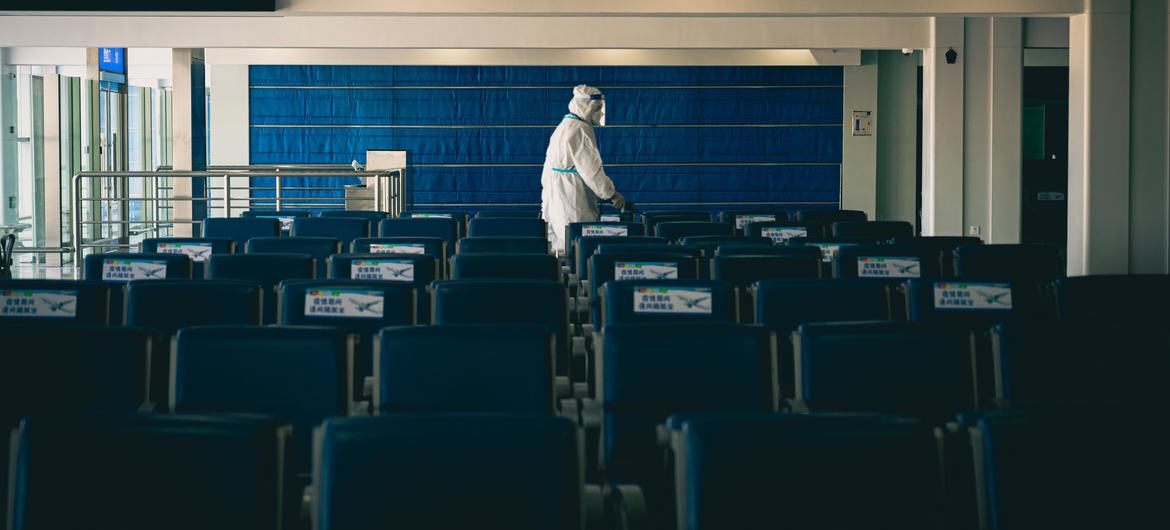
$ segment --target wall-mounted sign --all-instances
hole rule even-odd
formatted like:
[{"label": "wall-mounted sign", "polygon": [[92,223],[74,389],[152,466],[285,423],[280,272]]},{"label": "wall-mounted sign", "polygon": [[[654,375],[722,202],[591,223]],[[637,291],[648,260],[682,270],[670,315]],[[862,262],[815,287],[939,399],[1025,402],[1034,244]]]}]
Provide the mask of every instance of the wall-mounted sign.
[{"label": "wall-mounted sign", "polygon": [[857,111],[853,111],[852,126],[852,136],[872,136],[873,132],[872,111]]}]

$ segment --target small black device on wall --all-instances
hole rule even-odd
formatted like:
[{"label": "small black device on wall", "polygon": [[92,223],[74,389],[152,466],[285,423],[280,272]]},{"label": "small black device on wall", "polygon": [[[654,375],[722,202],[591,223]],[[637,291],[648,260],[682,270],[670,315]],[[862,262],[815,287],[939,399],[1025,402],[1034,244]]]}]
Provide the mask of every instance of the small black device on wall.
[{"label": "small black device on wall", "polygon": [[955,64],[957,60],[958,55],[956,51],[952,48],[951,48],[946,52],[945,57],[947,64]]}]

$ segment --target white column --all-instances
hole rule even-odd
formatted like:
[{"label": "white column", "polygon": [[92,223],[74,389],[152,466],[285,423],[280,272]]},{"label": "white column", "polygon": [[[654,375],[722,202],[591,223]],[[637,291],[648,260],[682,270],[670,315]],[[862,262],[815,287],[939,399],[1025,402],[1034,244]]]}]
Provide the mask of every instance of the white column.
[{"label": "white column", "polygon": [[878,107],[882,120],[878,125],[877,148],[877,181],[876,218],[884,220],[897,220],[915,223],[916,219],[917,112],[917,72],[920,56],[918,52],[903,56],[900,51],[880,51],[879,56],[878,89]]},{"label": "white column", "polygon": [[15,224],[18,218],[16,193],[18,184],[17,169],[16,121],[15,92],[15,75],[6,69],[7,50],[0,46],[0,224]]},{"label": "white column", "polygon": [[1068,213],[1068,274],[1073,275],[1124,273],[1129,272],[1130,166],[1130,16],[1128,0],[1091,2],[1086,13],[1070,18],[1069,168]]},{"label": "white column", "polygon": [[969,235],[978,235],[990,243],[1018,243],[1020,239],[1022,153],[1022,78],[1023,72],[1022,21],[1017,18],[968,18],[966,23],[965,142],[966,149],[964,187],[964,225]]},{"label": "white column", "polygon": [[[224,64],[209,66],[211,88],[210,89],[210,166],[248,166],[250,159],[249,110],[249,65]],[[232,217],[249,208],[247,184],[248,178],[232,178],[231,182],[232,188]],[[225,187],[225,178],[212,179],[216,186]],[[225,211],[217,210],[215,216],[223,216]],[[243,189],[236,190],[237,185]]]},{"label": "white column", "polygon": [[876,212],[876,196],[877,134],[866,136],[853,136],[853,111],[869,112],[875,129],[879,120],[877,98],[878,69],[876,52],[862,52],[861,65],[844,67],[842,169],[841,181],[842,189],[842,209],[865,211],[870,219],[874,219]]},{"label": "white column", "polygon": [[[44,75],[43,80],[43,111],[42,134],[43,175],[39,184],[43,187],[40,195],[43,201],[39,206],[44,219],[43,246],[53,248],[62,247],[61,190],[62,185],[61,168],[61,126],[60,103],[60,75]],[[60,266],[62,262],[61,254],[45,254],[44,263],[49,266]]]},{"label": "white column", "polygon": [[1167,158],[1170,145],[1168,134],[1168,69],[1167,32],[1170,6],[1166,0],[1140,0],[1133,3],[1132,26],[1132,102],[1130,156],[1130,273],[1170,273],[1170,228],[1168,196],[1170,189],[1170,165]]},{"label": "white column", "polygon": [[[931,23],[931,46],[925,50],[923,77],[923,144],[922,235],[960,235],[963,231],[963,204],[964,116],[964,63],[965,59],[963,18],[958,17],[935,17]],[[950,48],[958,54],[955,64],[948,64],[945,57]]]},{"label": "white column", "polygon": [[[206,166],[205,147],[201,144],[204,140],[205,129],[201,113],[195,113],[195,105],[202,105],[205,94],[203,87],[203,49],[172,49],[173,117],[172,130],[173,142],[172,166],[175,171],[203,170]],[[182,200],[205,197],[201,181],[187,178],[175,178],[173,184],[175,221],[188,221],[202,218],[206,208],[201,204]],[[197,226],[185,223],[175,225],[174,234],[179,237],[197,235]]]}]

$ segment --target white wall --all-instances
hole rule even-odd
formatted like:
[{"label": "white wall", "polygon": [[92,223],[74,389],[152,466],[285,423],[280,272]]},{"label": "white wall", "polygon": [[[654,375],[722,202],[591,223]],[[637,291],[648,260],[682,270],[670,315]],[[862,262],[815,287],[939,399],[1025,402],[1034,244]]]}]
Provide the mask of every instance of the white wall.
[{"label": "white wall", "polygon": [[877,131],[876,196],[876,218],[880,220],[896,220],[914,223],[916,218],[917,114],[917,72],[922,53],[918,52],[905,56],[899,51],[881,51],[878,60],[878,107],[881,118]]},{"label": "white wall", "polygon": [[870,111],[875,128],[881,118],[878,111],[878,75],[877,52],[862,53],[862,65],[844,67],[844,79],[842,121],[842,175],[841,179],[842,195],[841,208],[846,209],[865,211],[871,219],[875,217],[877,188],[876,177],[877,151],[877,136],[853,136],[852,111]]}]

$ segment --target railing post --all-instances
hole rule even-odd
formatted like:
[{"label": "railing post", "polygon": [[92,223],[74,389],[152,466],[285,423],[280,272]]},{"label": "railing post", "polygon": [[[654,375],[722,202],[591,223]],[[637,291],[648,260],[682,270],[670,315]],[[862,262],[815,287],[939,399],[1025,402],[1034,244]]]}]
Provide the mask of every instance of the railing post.
[{"label": "railing post", "polygon": [[82,196],[82,176],[80,172],[73,176],[73,197],[74,201],[73,212],[73,229],[74,231],[72,240],[74,252],[74,257],[73,261],[75,268],[80,272],[83,260],[82,247],[84,240],[83,226],[82,223],[83,215],[82,210],[84,202]]},{"label": "railing post", "polygon": [[226,172],[224,176],[225,180],[225,218],[231,218],[232,201],[231,192],[232,189],[231,184],[231,174]]},{"label": "railing post", "polygon": [[[283,188],[281,176],[278,174],[274,176],[275,184],[275,211],[282,211],[282,188]],[[274,171],[279,174],[279,168]]]}]

